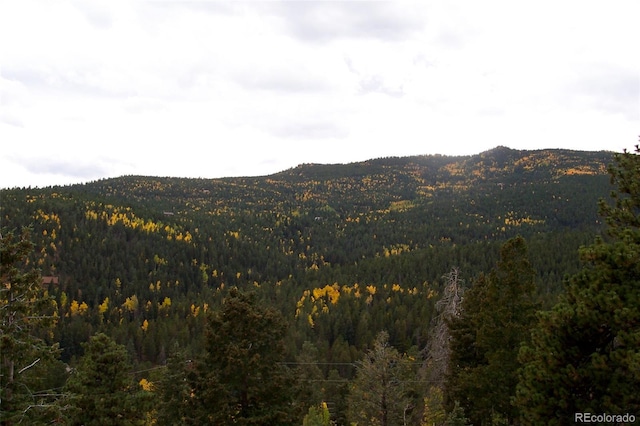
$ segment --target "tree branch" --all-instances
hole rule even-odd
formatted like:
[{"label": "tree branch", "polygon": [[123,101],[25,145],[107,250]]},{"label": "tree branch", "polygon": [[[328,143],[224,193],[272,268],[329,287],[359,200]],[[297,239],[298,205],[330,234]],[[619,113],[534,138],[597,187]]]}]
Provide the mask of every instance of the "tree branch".
[{"label": "tree branch", "polygon": [[39,358],[37,359],[29,365],[25,367],[18,371],[18,374],[20,374],[26,370],[32,367],[36,364],[42,359]]}]

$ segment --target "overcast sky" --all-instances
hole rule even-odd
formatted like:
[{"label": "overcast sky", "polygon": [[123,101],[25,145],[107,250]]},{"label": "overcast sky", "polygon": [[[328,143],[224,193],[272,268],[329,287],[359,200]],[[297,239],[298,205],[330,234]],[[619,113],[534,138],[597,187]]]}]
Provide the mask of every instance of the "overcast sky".
[{"label": "overcast sky", "polygon": [[518,149],[560,148],[619,151],[633,148],[640,134],[640,1],[584,1],[275,1],[65,0],[7,0],[0,3],[0,187],[59,185],[130,174],[206,178],[271,174],[304,163],[345,163],[381,157],[432,154],[475,154],[500,145]]}]

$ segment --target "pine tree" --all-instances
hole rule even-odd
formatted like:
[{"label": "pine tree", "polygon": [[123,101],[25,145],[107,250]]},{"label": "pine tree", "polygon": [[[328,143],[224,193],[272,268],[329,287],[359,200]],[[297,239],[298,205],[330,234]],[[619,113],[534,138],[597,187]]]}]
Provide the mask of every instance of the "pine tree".
[{"label": "pine tree", "polygon": [[389,334],[383,331],[378,334],[372,348],[365,356],[359,367],[349,395],[349,416],[351,421],[358,424],[381,426],[403,425],[410,411],[415,405],[410,395],[410,389],[408,385],[411,375],[410,361],[388,343]]},{"label": "pine tree", "polygon": [[132,368],[129,360],[129,356],[124,346],[118,344],[105,334],[101,333],[91,337],[89,342],[83,345],[85,351],[75,371],[69,379],[67,384],[67,388],[71,395],[69,403],[73,408],[70,423],[74,425],[132,425],[139,424],[145,417],[143,395],[138,384],[134,381],[131,372]]},{"label": "pine tree", "polygon": [[526,243],[521,236],[508,241],[501,247],[500,260],[488,275],[481,274],[465,295],[460,316],[452,319],[450,325],[452,339],[450,364],[445,389],[445,399],[450,410],[457,400],[473,424],[489,424],[495,415],[514,420],[518,415],[511,403],[518,379],[517,372],[520,366],[516,357],[521,343],[526,340],[533,322],[536,305],[532,299],[535,288],[535,274],[528,260]]},{"label": "pine tree", "polygon": [[322,371],[318,366],[318,350],[310,341],[304,341],[300,354],[296,358],[296,366],[292,372],[295,381],[294,385],[295,393],[295,415],[301,418],[309,411],[310,407],[314,407],[322,402],[322,388],[321,384],[323,377]]},{"label": "pine tree", "polygon": [[192,412],[192,384],[189,379],[192,363],[180,349],[176,348],[174,352],[169,358],[164,372],[157,384],[157,392],[159,400],[159,404],[157,410],[157,420],[159,424],[166,425],[181,425],[193,423]]},{"label": "pine tree", "polygon": [[38,375],[44,374],[40,367],[53,364],[59,353],[56,345],[50,345],[38,337],[38,333],[50,330],[54,319],[51,313],[53,300],[45,296],[42,287],[42,280],[39,271],[29,265],[29,258],[34,246],[30,239],[29,229],[25,228],[17,239],[13,232],[3,230],[0,234],[0,404],[0,421],[4,424],[9,425],[22,422],[35,423],[60,416],[59,407],[56,402],[56,393],[37,388]]},{"label": "pine tree", "polygon": [[531,343],[521,349],[520,358],[524,365],[518,387],[517,402],[521,409],[524,424],[573,424],[575,413],[640,413],[640,154],[640,150],[637,145],[635,154],[626,151],[615,156],[615,163],[609,168],[612,184],[617,185],[617,192],[612,192],[613,205],[600,201],[600,211],[607,224],[606,235],[581,251],[581,257],[585,264],[581,272],[571,278],[566,292],[552,310],[539,314],[539,321],[533,331]]},{"label": "pine tree", "polygon": [[242,292],[233,287],[223,303],[221,310],[212,313],[208,320],[206,340],[206,354],[198,362],[196,379],[194,385],[194,393],[198,406],[197,413],[200,424],[224,424],[257,425],[261,424],[280,425],[291,424],[292,396],[291,392],[292,386],[288,371],[283,364],[285,323],[280,313],[271,308],[264,308],[258,305],[255,294]]},{"label": "pine tree", "polygon": [[327,404],[323,402],[318,406],[311,406],[308,411],[303,420],[302,426],[330,426],[331,424],[330,415]]}]

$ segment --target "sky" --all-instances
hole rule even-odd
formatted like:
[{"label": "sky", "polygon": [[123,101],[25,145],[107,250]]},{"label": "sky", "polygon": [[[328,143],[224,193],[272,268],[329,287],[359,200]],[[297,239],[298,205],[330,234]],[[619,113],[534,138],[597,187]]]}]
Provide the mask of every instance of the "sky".
[{"label": "sky", "polygon": [[305,163],[350,163],[379,157],[434,154],[473,155],[501,145],[516,149],[558,148],[620,151],[634,148],[640,134],[640,3],[636,0],[588,1],[523,1],[461,0],[385,1],[41,0],[8,0],[0,2],[0,188],[65,185],[127,175],[209,178],[268,175]]}]

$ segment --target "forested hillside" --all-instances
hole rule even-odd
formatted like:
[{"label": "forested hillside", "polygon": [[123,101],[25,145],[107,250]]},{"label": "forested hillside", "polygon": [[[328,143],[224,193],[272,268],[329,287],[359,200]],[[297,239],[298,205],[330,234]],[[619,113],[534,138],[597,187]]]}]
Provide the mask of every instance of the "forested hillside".
[{"label": "forested hillside", "polygon": [[[30,227],[35,247],[29,262],[41,271],[44,291],[55,301],[47,308],[56,321],[50,332],[41,334],[47,343],[59,343],[61,363],[74,367],[85,353],[83,345],[100,332],[127,348],[137,380],[156,381],[162,369],[178,351],[186,360],[207,351],[207,318],[220,310],[232,287],[254,295],[257,307],[278,311],[284,320],[282,362],[299,383],[311,384],[318,391],[299,403],[299,425],[308,408],[325,400],[332,419],[344,425],[348,416],[358,416],[347,403],[348,381],[358,381],[357,365],[372,348],[393,347],[399,357],[412,358],[421,367],[434,323],[437,304],[444,293],[447,274],[456,267],[462,288],[469,287],[480,274],[489,272],[500,259],[500,247],[511,238],[523,236],[533,272],[533,292],[539,307],[550,307],[564,288],[564,278],[579,271],[578,247],[591,243],[603,230],[603,220],[598,214],[598,199],[607,199],[612,189],[606,167],[613,162],[613,153],[558,150],[519,151],[501,147],[476,155],[463,157],[425,156],[378,159],[346,165],[307,164],[269,176],[248,178],[194,179],[129,176],[64,187],[2,189],[0,215],[4,232]],[[65,380],[62,372],[52,382]]]}]

